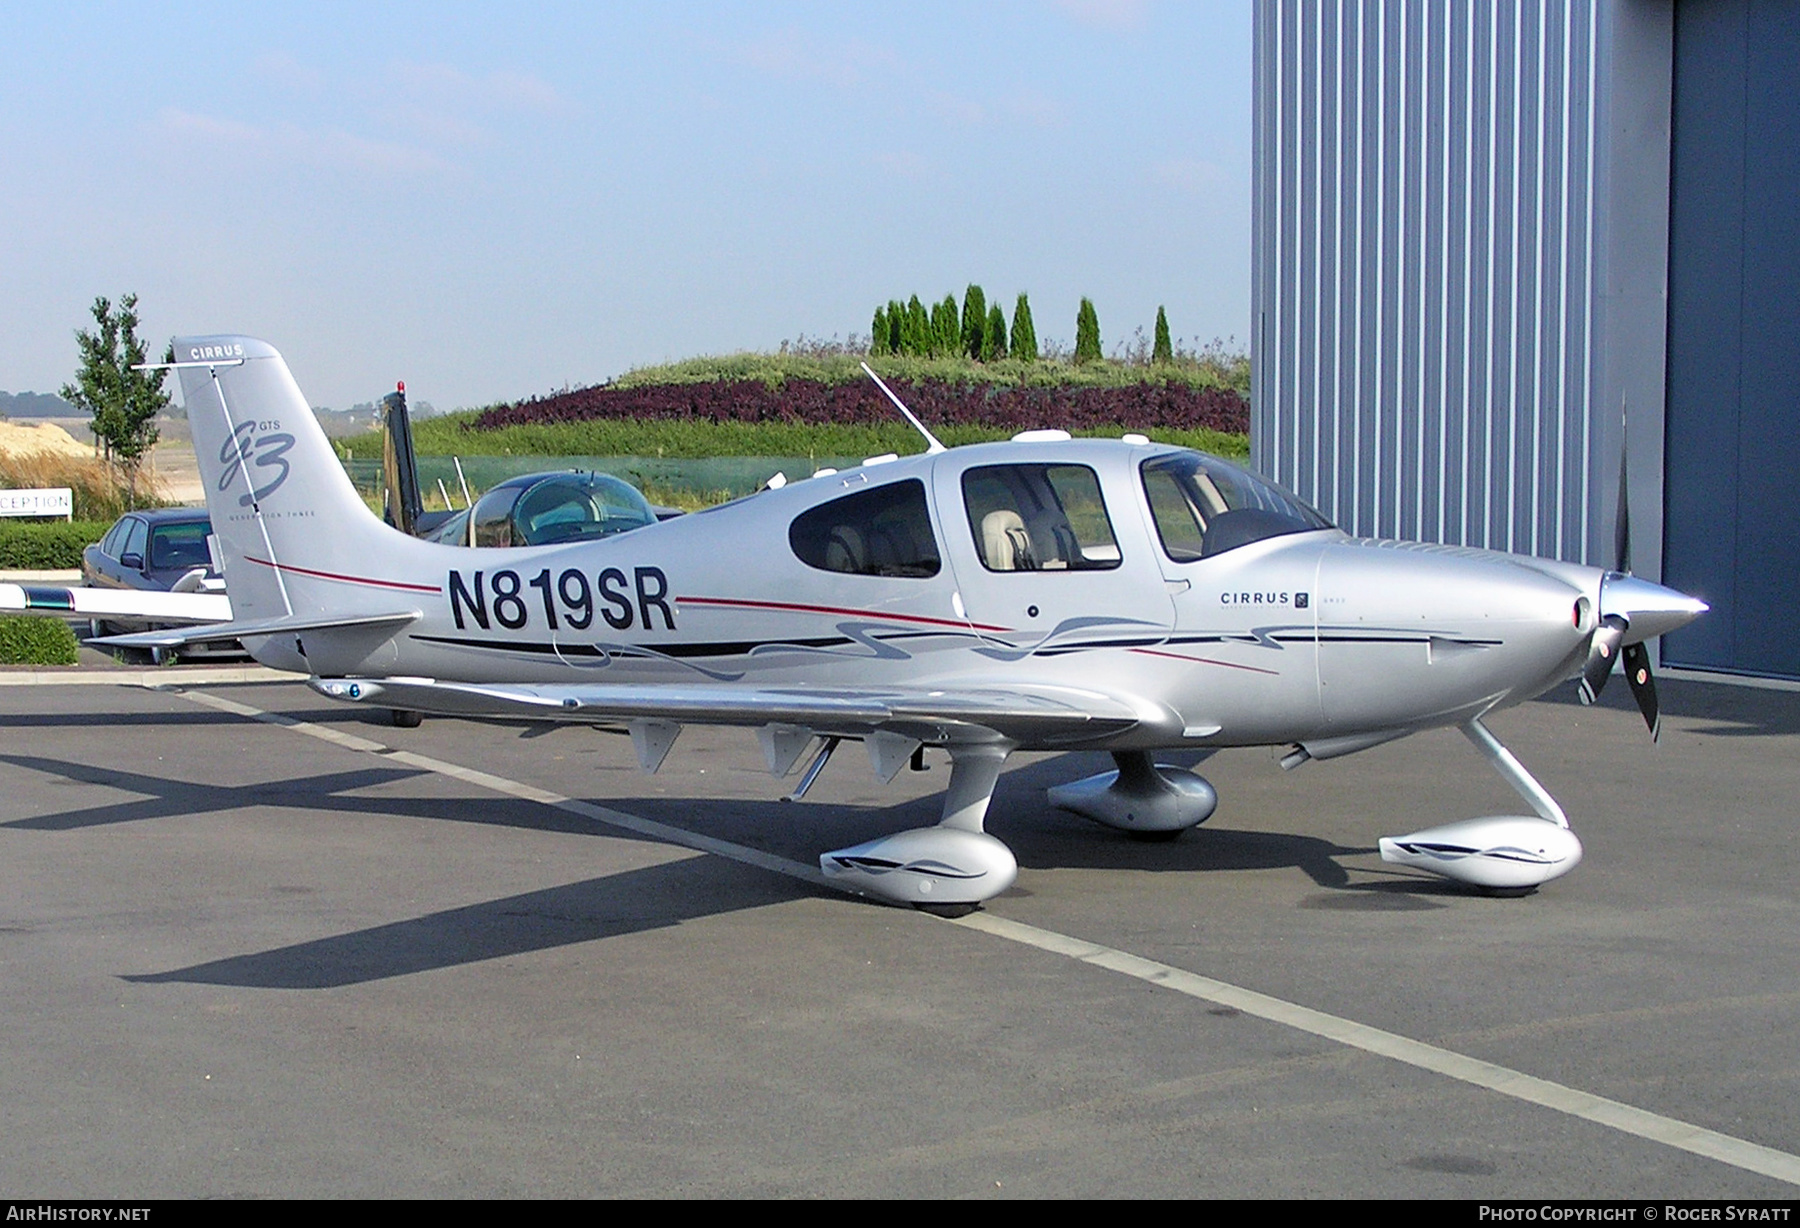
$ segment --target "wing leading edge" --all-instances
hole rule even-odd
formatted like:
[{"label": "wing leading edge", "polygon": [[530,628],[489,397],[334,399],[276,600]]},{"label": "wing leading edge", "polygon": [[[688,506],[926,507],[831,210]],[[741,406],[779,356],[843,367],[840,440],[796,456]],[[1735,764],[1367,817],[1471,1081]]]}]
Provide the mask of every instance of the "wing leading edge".
[{"label": "wing leading edge", "polygon": [[1013,686],[956,690],[747,688],[722,686],[490,685],[407,678],[369,679],[315,679],[310,685],[329,698],[442,715],[587,722],[642,721],[747,726],[794,725],[824,736],[858,738],[880,733],[896,733],[927,744],[952,745],[1004,740],[1019,745],[1072,745],[1116,736],[1146,723],[1162,724],[1170,717],[1109,694],[1073,688]]},{"label": "wing leading edge", "polygon": [[228,597],[224,594],[167,592],[93,588],[27,585],[0,582],[0,612],[50,616],[69,615],[176,623],[210,624],[230,621],[232,614]]}]

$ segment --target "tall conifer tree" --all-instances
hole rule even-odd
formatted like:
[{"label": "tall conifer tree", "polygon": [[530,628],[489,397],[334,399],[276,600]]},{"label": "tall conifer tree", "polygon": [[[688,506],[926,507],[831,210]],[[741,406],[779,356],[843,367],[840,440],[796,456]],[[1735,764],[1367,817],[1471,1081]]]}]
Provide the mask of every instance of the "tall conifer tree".
[{"label": "tall conifer tree", "polygon": [[869,351],[871,355],[882,355],[887,353],[888,332],[886,307],[878,306],[875,310],[872,322]]},{"label": "tall conifer tree", "polygon": [[1010,351],[1012,358],[1034,363],[1040,355],[1032,316],[1026,293],[1021,292],[1017,298],[1012,318]]},{"label": "tall conifer tree", "polygon": [[980,286],[971,284],[966,289],[961,312],[961,349],[968,357],[979,360],[983,357],[984,345],[988,316],[984,292]]},{"label": "tall conifer tree", "polygon": [[947,294],[944,300],[933,306],[931,314],[931,352],[936,355],[947,356],[957,353],[961,343],[961,329],[956,301],[952,294]]},{"label": "tall conifer tree", "polygon": [[990,306],[982,341],[981,361],[993,361],[1007,357],[1007,331],[1004,313],[997,302]]},{"label": "tall conifer tree", "polygon": [[1173,362],[1172,344],[1169,327],[1164,308],[1159,304],[1155,325],[1152,362],[1159,365],[1167,365]]},{"label": "tall conifer tree", "polygon": [[911,355],[924,355],[929,351],[930,323],[924,307],[916,294],[909,299],[904,320],[902,352]]},{"label": "tall conifer tree", "polygon": [[1076,325],[1074,360],[1077,364],[1100,360],[1102,356],[1101,344],[1097,313],[1090,299],[1083,297],[1080,303]]}]

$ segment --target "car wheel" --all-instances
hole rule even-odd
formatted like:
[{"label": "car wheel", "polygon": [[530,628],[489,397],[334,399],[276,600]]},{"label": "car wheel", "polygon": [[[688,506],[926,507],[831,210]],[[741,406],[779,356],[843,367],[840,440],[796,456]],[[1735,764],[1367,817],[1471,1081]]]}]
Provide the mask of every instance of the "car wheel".
[{"label": "car wheel", "polygon": [[422,723],[422,713],[411,711],[394,709],[390,711],[391,722],[395,727],[404,728],[418,728]]},{"label": "car wheel", "polygon": [[152,663],[158,667],[177,664],[180,658],[176,649],[163,647],[153,647],[150,651]]}]

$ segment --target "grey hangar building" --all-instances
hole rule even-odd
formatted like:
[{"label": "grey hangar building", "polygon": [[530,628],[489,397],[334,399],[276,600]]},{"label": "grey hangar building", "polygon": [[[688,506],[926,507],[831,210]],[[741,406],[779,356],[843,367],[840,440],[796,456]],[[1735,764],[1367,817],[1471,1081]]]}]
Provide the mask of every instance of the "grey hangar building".
[{"label": "grey hangar building", "polygon": [[1712,613],[1661,642],[1664,666],[1800,680],[1800,4],[1768,0],[1256,0],[1252,309],[1252,461],[1353,534],[1471,545],[1613,566],[1624,484],[1631,570],[1708,600]]}]

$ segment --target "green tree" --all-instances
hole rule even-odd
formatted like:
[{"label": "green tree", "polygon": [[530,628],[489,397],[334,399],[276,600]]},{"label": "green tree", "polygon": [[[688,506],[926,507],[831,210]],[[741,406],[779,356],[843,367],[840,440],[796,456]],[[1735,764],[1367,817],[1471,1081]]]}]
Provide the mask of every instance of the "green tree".
[{"label": "green tree", "polygon": [[916,294],[909,299],[903,321],[901,352],[910,355],[923,355],[929,351],[930,325],[925,309]]},{"label": "green tree", "polygon": [[887,339],[886,352],[890,354],[899,354],[904,352],[902,340],[905,308],[897,299],[889,300],[887,311]]},{"label": "green tree", "polygon": [[[109,460],[119,465],[126,475],[134,506],[138,471],[143,460],[158,439],[157,416],[170,405],[171,397],[162,389],[168,373],[166,369],[147,371],[133,369],[146,363],[146,350],[138,335],[137,295],[123,295],[116,309],[104,296],[96,299],[91,309],[97,328],[95,332],[78,331],[77,338],[81,362],[75,383],[62,386],[61,398],[93,415],[93,429]],[[172,346],[163,361],[173,362]]]},{"label": "green tree", "polygon": [[948,357],[959,351],[961,342],[961,329],[958,308],[954,296],[948,293],[944,300],[934,305],[931,311],[931,354]]},{"label": "green tree", "polygon": [[1027,362],[1035,362],[1039,356],[1039,348],[1027,295],[1021,291],[1017,298],[1012,318],[1010,352],[1012,357]]},{"label": "green tree", "polygon": [[888,333],[887,314],[885,306],[878,306],[875,310],[872,322],[869,351],[871,355],[881,355],[887,353]]},{"label": "green tree", "polygon": [[969,357],[978,360],[982,359],[988,318],[984,292],[980,286],[972,284],[967,287],[962,307],[961,338],[961,351]]},{"label": "green tree", "polygon": [[1083,297],[1080,303],[1076,325],[1074,360],[1077,364],[1098,361],[1102,358],[1100,334],[1096,311],[1090,299]]},{"label": "green tree", "polygon": [[1155,325],[1152,362],[1159,365],[1171,364],[1174,360],[1170,332],[1164,308],[1159,304]]},{"label": "green tree", "polygon": [[1007,357],[1007,332],[1004,312],[996,302],[990,307],[983,336],[981,357],[982,361],[993,361]]}]

